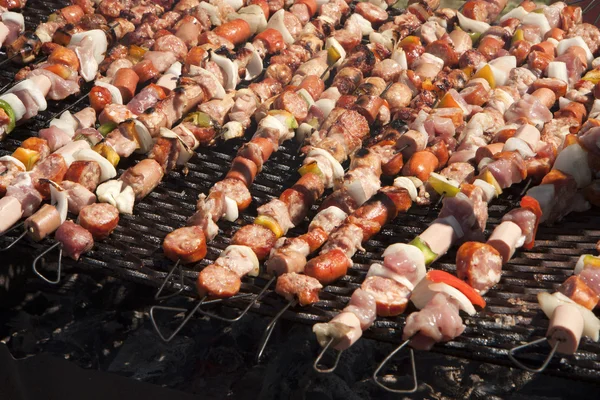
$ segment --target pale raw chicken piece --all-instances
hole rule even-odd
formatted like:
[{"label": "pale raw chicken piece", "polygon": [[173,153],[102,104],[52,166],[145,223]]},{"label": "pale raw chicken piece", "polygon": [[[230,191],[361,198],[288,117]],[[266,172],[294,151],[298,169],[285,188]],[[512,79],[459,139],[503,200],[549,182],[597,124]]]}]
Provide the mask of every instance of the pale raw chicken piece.
[{"label": "pale raw chicken piece", "polygon": [[443,170],[439,173],[447,178],[452,179],[459,183],[467,182],[471,180],[474,175],[475,169],[471,164],[464,162],[456,162],[443,169]]},{"label": "pale raw chicken piece", "polygon": [[514,157],[508,158],[502,158],[495,160],[488,164],[487,164],[485,168],[490,171],[502,189],[512,186],[513,184],[521,182],[524,178],[524,171],[526,171],[526,167],[524,161],[518,152],[514,152]]},{"label": "pale raw chicken piece", "polygon": [[579,277],[584,280],[585,283],[596,293],[600,295],[600,268],[588,267],[580,271]]},{"label": "pale raw chicken piece", "polygon": [[23,172],[17,175],[16,178],[7,189],[6,196],[11,196],[16,198],[20,202],[23,213],[22,217],[29,217],[38,209],[42,201],[42,196],[35,188],[30,173]]},{"label": "pale raw chicken piece", "polygon": [[241,278],[254,270],[254,265],[252,260],[242,251],[238,248],[229,247],[227,253],[218,257],[214,264],[222,266],[228,268]]},{"label": "pale raw chicken piece", "polygon": [[232,96],[227,96],[223,99],[209,101],[204,103],[199,106],[199,110],[207,114],[215,121],[220,125],[223,125],[227,116],[227,115],[235,103]]},{"label": "pale raw chicken piece", "polygon": [[376,318],[376,301],[374,296],[366,291],[359,288],[354,291],[348,304],[343,311],[346,311],[354,313],[360,321],[362,331],[366,330],[372,325]]},{"label": "pale raw chicken piece", "polygon": [[422,310],[412,313],[407,319],[403,334],[403,340],[411,339],[410,346],[416,349],[425,350],[430,350],[434,344],[451,340],[462,334],[466,330],[458,311],[459,308],[455,300],[443,293],[437,293],[427,304]]},{"label": "pale raw chicken piece", "polygon": [[96,202],[96,195],[89,190],[81,184],[69,181],[61,181],[61,187],[66,190],[67,194],[68,202],[68,211],[74,214],[78,215],[81,209],[86,206],[92,204]]},{"label": "pale raw chicken piece", "polygon": [[78,82],[63,79],[63,78],[45,69],[35,69],[27,74],[25,78],[28,78],[39,75],[44,75],[50,80],[51,84],[50,90],[47,96],[48,99],[57,100],[62,100],[66,98],[71,95],[79,93],[80,89]]},{"label": "pale raw chicken piece", "polygon": [[318,293],[323,287],[317,279],[309,276],[292,272],[281,275],[277,280],[275,291],[289,301],[297,298],[300,305],[305,306],[319,301]]},{"label": "pale raw chicken piece", "polygon": [[537,217],[535,215],[531,210],[524,208],[517,208],[507,213],[502,219],[502,221],[510,221],[518,225],[521,230],[523,235],[525,235],[525,243],[530,242],[533,238],[534,231]]},{"label": "pale raw chicken piece", "polygon": [[319,212],[313,219],[309,226],[309,231],[318,227],[324,230],[325,232],[330,233],[340,225],[344,220],[347,216],[347,214],[337,207],[331,206]]},{"label": "pale raw chicken piece", "polygon": [[144,54],[144,60],[148,60],[152,62],[153,66],[161,73],[165,72],[171,65],[177,61],[176,57],[173,53],[169,52],[159,51],[149,51]]},{"label": "pale raw chicken piece", "polygon": [[283,231],[285,233],[294,226],[291,221],[287,205],[282,201],[278,199],[274,199],[265,204],[261,206],[257,209],[258,215],[265,215],[275,219]]},{"label": "pale raw chicken piece", "polygon": [[470,192],[468,196],[462,192],[453,197],[444,197],[442,209],[439,214],[439,218],[444,218],[449,216],[453,216],[459,222],[464,234],[463,240],[483,240],[483,234],[488,216],[487,203],[484,199],[483,190],[477,187]]},{"label": "pale raw chicken piece", "polygon": [[305,241],[299,238],[286,238],[282,237],[277,241],[275,246],[265,264],[269,273],[273,273],[276,275],[281,275],[285,273],[294,272],[300,273],[304,271],[304,267],[306,264],[306,258],[310,252],[310,247]]},{"label": "pale raw chicken piece", "polygon": [[509,78],[506,84],[508,86],[516,87],[520,95],[524,95],[528,91],[531,84],[537,80],[536,75],[528,69],[524,67],[519,67],[511,70],[509,74]]},{"label": "pale raw chicken piece", "polygon": [[548,108],[544,105],[534,96],[527,94],[522,97],[522,98],[511,105],[511,106],[505,114],[506,121],[507,123],[528,121],[531,125],[542,126],[553,118],[552,114]]},{"label": "pale raw chicken piece", "polygon": [[77,129],[84,129],[93,128],[95,124],[96,118],[96,114],[95,110],[91,107],[87,107],[73,114],[74,118],[78,121],[79,125]]},{"label": "pale raw chicken piece", "polygon": [[259,104],[259,99],[250,89],[242,89],[237,92],[234,105],[229,113],[229,117],[230,121],[235,121],[240,122],[245,129],[251,124],[251,117],[256,110]]},{"label": "pale raw chicken piece", "polygon": [[361,246],[363,236],[363,232],[361,228],[353,224],[344,224],[343,226],[333,232],[327,242],[324,246],[320,254],[325,254],[333,249],[339,249],[345,253],[350,258],[355,254],[357,250],[364,250]]}]

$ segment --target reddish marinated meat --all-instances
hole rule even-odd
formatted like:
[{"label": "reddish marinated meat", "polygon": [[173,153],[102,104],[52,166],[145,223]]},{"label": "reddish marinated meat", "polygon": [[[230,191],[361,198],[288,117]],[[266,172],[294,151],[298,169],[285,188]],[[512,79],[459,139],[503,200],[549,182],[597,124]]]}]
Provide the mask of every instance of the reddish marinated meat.
[{"label": "reddish marinated meat", "polygon": [[44,198],[49,198],[50,194],[49,183],[45,180],[50,180],[56,183],[60,183],[62,181],[67,170],[67,165],[63,157],[59,154],[53,153],[37,164],[33,169],[31,173],[31,177],[35,187]]},{"label": "reddish marinated meat", "polygon": [[70,181],[78,183],[93,192],[99,183],[101,172],[100,167],[96,161],[74,161],[69,167],[65,174],[64,179],[66,181]]},{"label": "reddish marinated meat", "polygon": [[275,234],[269,229],[263,226],[254,224],[246,225],[239,229],[234,235],[231,243],[237,245],[249,246],[254,252],[259,260],[263,260],[266,259],[270,251],[275,244],[276,240]]},{"label": "reddish marinated meat", "polygon": [[297,298],[300,305],[303,306],[313,304],[319,301],[318,293],[323,287],[318,280],[309,276],[298,274],[293,272],[281,275],[277,280],[275,291],[286,299],[290,301]]},{"label": "reddish marinated meat", "polygon": [[371,276],[366,279],[361,286],[361,289],[370,294],[375,298],[376,304],[376,311],[378,316],[386,317],[395,316],[402,314],[408,304],[411,290],[402,284],[390,279],[378,276]]},{"label": "reddish marinated meat", "polygon": [[305,268],[305,274],[314,278],[323,284],[329,284],[346,275],[348,268],[352,265],[352,261],[347,256],[341,249],[336,248],[331,250],[312,259],[308,262]]},{"label": "reddish marinated meat", "polygon": [[108,237],[117,226],[119,221],[119,212],[116,207],[106,203],[95,203],[81,209],[77,222],[84,228],[89,231],[96,240],[100,240]]},{"label": "reddish marinated meat", "polygon": [[241,285],[241,281],[239,276],[228,268],[223,266],[212,264],[203,269],[198,276],[197,285],[197,289],[200,296],[208,296],[212,298],[225,298],[230,297],[238,293]]},{"label": "reddish marinated meat", "polygon": [[175,262],[180,261],[184,264],[194,263],[201,260],[205,257],[207,252],[206,243],[206,238],[203,230],[198,226],[189,226],[174,230],[167,235],[163,242],[163,250],[166,257]]},{"label": "reddish marinated meat", "polygon": [[590,310],[593,310],[597,305],[600,298],[598,293],[597,293],[587,285],[585,280],[577,275],[575,275],[570,277],[559,286],[558,291],[577,303]]},{"label": "reddish marinated meat", "polygon": [[502,266],[502,259],[497,250],[488,244],[476,242],[465,242],[459,249],[457,253],[456,260],[457,276],[465,281],[475,289],[483,294],[500,281]]},{"label": "reddish marinated meat", "polygon": [[76,261],[85,253],[92,249],[94,244],[94,239],[90,232],[72,221],[66,220],[57,230],[55,236],[56,240],[61,243],[63,252],[66,255]]}]

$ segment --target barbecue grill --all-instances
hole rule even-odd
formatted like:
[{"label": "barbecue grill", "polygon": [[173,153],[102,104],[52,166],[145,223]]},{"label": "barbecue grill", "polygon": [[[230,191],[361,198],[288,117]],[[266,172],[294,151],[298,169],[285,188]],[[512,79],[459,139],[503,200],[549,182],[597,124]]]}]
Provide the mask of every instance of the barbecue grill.
[{"label": "barbecue grill", "polygon": [[[519,251],[503,270],[502,281],[485,296],[489,307],[475,316],[465,318],[466,330],[458,339],[436,347],[431,351],[465,359],[511,366],[507,353],[517,344],[544,336],[548,322],[537,306],[536,293],[553,289],[570,275],[580,254],[595,251],[596,242],[600,239],[600,211],[592,210],[582,214],[572,214],[555,226],[541,226],[538,232],[535,249]],[[234,140],[212,147],[202,147],[190,161],[187,170],[171,172],[156,189],[135,207],[133,215],[122,215],[119,226],[109,238],[100,242],[77,263],[64,259],[61,267],[68,272],[93,272],[155,288],[160,286],[173,264],[162,255],[161,243],[166,234],[184,224],[187,218],[193,214],[197,197],[225,175],[242,140]],[[366,251],[354,257],[355,264],[344,278],[325,288],[318,304],[304,308],[293,305],[284,312],[281,318],[305,324],[312,324],[329,320],[344,307],[353,291],[364,280],[369,264],[380,259],[384,247],[396,242],[408,242],[435,218],[440,210],[433,205],[429,207],[414,206],[407,214],[401,215],[364,246]],[[196,297],[194,281],[201,269],[215,259],[228,244],[237,226],[251,222],[256,215],[256,207],[277,196],[297,180],[300,163],[297,143],[286,142],[265,165],[252,187],[253,204],[235,223],[223,222],[218,236],[210,243],[207,257],[192,268],[182,268],[184,286],[179,285],[179,272],[175,273],[164,291],[182,290],[180,296]],[[600,344],[584,339],[574,357],[554,358],[544,373],[595,382],[600,379]],[[77,110],[87,106],[88,85],[83,87],[81,96],[58,103],[50,101],[48,109],[0,143],[0,155],[10,154],[22,140],[36,133],[56,114],[69,107]],[[211,312],[230,317],[246,307],[265,286],[269,278],[263,276],[255,278],[247,277],[243,281],[241,297],[206,306]],[[364,337],[384,342],[400,343],[404,317],[378,319]],[[518,203],[523,186],[513,188],[491,203],[486,238],[505,213]],[[31,0],[24,12],[27,26],[33,26],[63,3],[55,0],[45,1]],[[264,295],[250,307],[250,311],[274,317],[287,303],[269,288]],[[50,238],[38,243],[23,239],[11,251],[20,256],[23,264],[29,266],[32,258],[54,243]],[[56,274],[58,252],[48,252],[40,268],[48,278]],[[0,85],[10,84],[17,69],[14,65],[5,64],[0,71]],[[437,262],[437,268],[454,272],[455,251],[451,252]],[[547,349],[539,348],[523,357],[535,365],[544,359]],[[172,326],[170,313],[157,313],[155,317],[160,328],[167,330]],[[134,155],[118,166],[119,174],[143,157]],[[291,237],[307,230],[306,221],[289,233]],[[5,235],[4,244],[16,238],[20,232],[13,231]],[[200,314],[196,314],[188,324],[203,324]],[[181,304],[181,300],[166,300],[162,305]],[[416,352],[417,364],[423,355]]]}]

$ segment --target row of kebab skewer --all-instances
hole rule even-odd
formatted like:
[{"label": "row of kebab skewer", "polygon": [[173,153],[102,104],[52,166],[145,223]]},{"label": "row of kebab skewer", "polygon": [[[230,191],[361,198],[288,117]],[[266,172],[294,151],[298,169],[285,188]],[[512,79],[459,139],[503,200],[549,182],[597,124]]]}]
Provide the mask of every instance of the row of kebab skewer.
[{"label": "row of kebab skewer", "polygon": [[[383,254],[383,263],[372,264],[362,285],[352,295],[348,306],[329,323],[316,324],[314,331],[323,347],[345,352],[377,318],[401,315],[410,301],[420,310],[408,316],[403,338],[414,348],[424,349],[459,336],[464,329],[459,310],[471,315],[486,305],[482,295],[500,281],[501,269],[519,247],[532,248],[538,223],[557,221],[572,211],[583,211],[599,203],[598,166],[599,60],[593,59],[600,42],[600,30],[582,22],[582,9],[561,3],[541,7],[527,1],[499,19],[506,1],[468,1],[461,11],[439,8],[435,1],[412,2],[401,12],[384,2],[248,1],[117,2],[105,0],[97,4],[79,1],[35,30],[16,39],[8,49],[23,62],[33,61],[40,52],[48,54],[44,62],[24,67],[16,76],[17,83],[0,97],[4,134],[46,107],[46,98],[59,101],[79,92],[81,79],[95,82],[89,96],[91,106],[73,114],[67,110],[9,156],[1,157],[0,195],[0,229],[5,232],[25,216],[23,235],[39,242],[53,233],[58,247],[75,261],[117,227],[120,213],[132,214],[134,204],[150,193],[171,170],[185,166],[198,147],[243,136],[257,124],[252,139],[240,147],[228,174],[197,201],[197,211],[185,226],[165,236],[163,253],[175,263],[169,278],[180,265],[193,265],[206,257],[208,243],[218,235],[218,220],[236,221],[253,200],[249,188],[263,166],[284,141],[295,138],[303,143],[301,178],[279,197],[259,207],[254,223],[241,227],[216,261],[200,271],[196,286],[202,299],[184,322],[206,303],[238,295],[244,275],[259,276],[261,260],[279,295],[303,306],[317,303],[322,287],[345,276],[360,246],[410,206],[443,202],[439,217],[410,243],[390,245]],[[573,354],[582,335],[597,341],[600,323],[591,311],[598,300],[597,259],[586,255],[558,293],[539,295],[541,307],[551,320],[548,337],[557,352]],[[505,189],[525,181],[530,186],[519,207],[507,213],[484,244],[488,204]],[[456,276],[428,267],[458,244]],[[302,236],[286,237],[288,231],[302,222],[327,189],[332,189]],[[149,155],[117,178],[116,165],[135,152]],[[381,187],[381,176],[395,177],[394,185]]]}]

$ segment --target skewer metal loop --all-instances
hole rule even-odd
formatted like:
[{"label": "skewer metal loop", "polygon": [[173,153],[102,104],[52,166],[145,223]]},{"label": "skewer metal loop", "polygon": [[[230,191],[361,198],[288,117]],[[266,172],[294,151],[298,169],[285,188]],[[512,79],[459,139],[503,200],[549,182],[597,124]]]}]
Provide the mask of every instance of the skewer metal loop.
[{"label": "skewer metal loop", "polygon": [[13,240],[6,246],[2,248],[0,248],[0,252],[3,252],[8,250],[14,246],[16,244],[23,238],[25,237],[28,232],[26,231],[28,230],[24,230],[18,237]]},{"label": "skewer metal loop", "polygon": [[[154,305],[150,309],[150,319],[156,332],[163,341],[168,343],[181,331],[194,315],[199,310],[201,306],[211,304],[222,302],[225,299],[219,299],[207,300],[208,296],[204,296],[184,318],[184,319],[170,335],[166,336],[161,330],[158,325],[155,315],[156,310],[166,311],[179,313],[189,311],[185,308],[161,306]],[[252,294],[242,294],[235,296],[229,299],[248,297]]]},{"label": "skewer metal loop", "polygon": [[[62,252],[62,246],[61,242],[56,242],[35,258],[32,264],[32,268],[34,273],[43,280],[50,284],[58,284],[61,279]],[[37,266],[41,259],[48,253],[53,250],[58,247],[59,251],[57,268],[57,272],[56,279],[52,280],[48,278],[39,271]]]},{"label": "skewer metal loop", "polygon": [[547,341],[547,338],[541,338],[530,342],[513,348],[509,351],[508,356],[513,363],[520,368],[533,373],[538,373],[542,372],[546,369],[556,352],[559,344],[560,344],[560,340],[556,340],[556,341],[550,352],[546,357],[542,365],[537,368],[533,368],[526,365],[518,360],[515,355],[518,351],[528,348]]},{"label": "skewer metal loop", "polygon": [[196,310],[200,313],[209,317],[226,322],[234,323],[238,321],[245,316],[248,312],[256,303],[266,292],[271,285],[276,279],[274,275],[261,290],[250,302],[244,310],[240,314],[235,317],[231,318],[227,318],[211,312],[200,309]]},{"label": "skewer metal loop", "polygon": [[336,357],[332,366],[328,368],[323,368],[319,366],[320,362],[333,343],[334,339],[333,336],[322,349],[317,357],[314,362],[313,367],[317,372],[322,373],[330,373],[334,371],[337,367],[341,358],[343,351],[337,351]]},{"label": "skewer metal loop", "polygon": [[279,311],[267,326],[264,332],[259,345],[260,346],[256,356],[256,363],[259,363],[275,327],[277,323],[283,314],[291,307],[297,305],[297,299],[292,299]]},{"label": "skewer metal loop", "polygon": [[[184,289],[184,279],[183,272],[180,261],[179,259],[172,267],[159,288],[154,297],[155,299],[160,301],[168,299],[176,296],[180,294]],[[162,291],[164,290],[167,283],[171,283],[171,277],[177,268],[178,269],[179,279],[179,289],[175,292],[162,296],[161,295]]]},{"label": "skewer metal loop", "polygon": [[380,363],[375,371],[372,376],[373,381],[380,387],[387,391],[392,393],[403,394],[408,394],[417,392],[418,386],[414,351],[411,347],[409,352],[410,354],[412,372],[413,380],[413,387],[406,389],[395,389],[387,386],[379,380],[378,376],[380,372],[395,355],[404,348],[408,345],[411,339],[410,338],[401,344],[394,350]]}]

